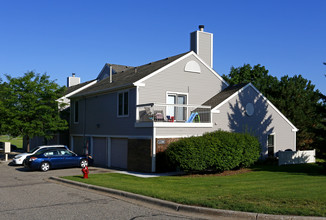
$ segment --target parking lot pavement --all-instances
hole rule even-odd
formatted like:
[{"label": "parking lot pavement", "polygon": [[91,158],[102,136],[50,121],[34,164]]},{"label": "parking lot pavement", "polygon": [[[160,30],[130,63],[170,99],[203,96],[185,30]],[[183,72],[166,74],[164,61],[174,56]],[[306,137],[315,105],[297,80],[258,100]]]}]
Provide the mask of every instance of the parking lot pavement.
[{"label": "parking lot pavement", "polygon": [[[173,213],[133,203],[103,194],[84,189],[76,188],[48,181],[49,176],[57,176],[78,175],[82,176],[81,169],[77,168],[50,170],[48,172],[34,171],[30,171],[20,166],[10,166],[8,162],[1,161],[0,166],[0,219],[71,219],[83,219],[87,218],[106,219],[199,219],[197,218],[184,216],[178,213]],[[109,169],[90,167],[90,173],[98,173],[111,172]]]}]

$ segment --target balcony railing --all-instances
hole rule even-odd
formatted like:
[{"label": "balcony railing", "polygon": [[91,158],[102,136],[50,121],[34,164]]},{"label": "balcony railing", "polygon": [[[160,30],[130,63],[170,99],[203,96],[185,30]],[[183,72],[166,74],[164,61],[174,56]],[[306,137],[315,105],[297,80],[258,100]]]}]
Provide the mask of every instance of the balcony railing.
[{"label": "balcony railing", "polygon": [[163,104],[149,103],[147,104],[141,104],[136,106],[137,110],[137,122],[161,122],[172,123],[170,122],[177,123],[211,123],[211,107],[209,106],[194,105],[172,104]]}]

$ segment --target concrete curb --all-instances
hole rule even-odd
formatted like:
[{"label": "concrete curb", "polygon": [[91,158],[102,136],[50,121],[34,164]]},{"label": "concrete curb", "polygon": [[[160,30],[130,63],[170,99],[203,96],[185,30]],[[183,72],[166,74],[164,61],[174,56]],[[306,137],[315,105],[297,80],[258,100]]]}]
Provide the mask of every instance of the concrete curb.
[{"label": "concrete curb", "polygon": [[245,212],[225,210],[216,209],[201,207],[192,206],[180,204],[172,202],[140,195],[123,191],[92,185],[74,181],[61,178],[57,177],[50,177],[49,179],[60,182],[73,185],[84,188],[95,190],[128,198],[148,203],[154,205],[160,206],[177,211],[191,213],[203,214],[216,217],[224,217],[241,219],[264,220],[322,220],[326,220],[326,218],[322,217],[302,216],[273,215],[266,214]]}]

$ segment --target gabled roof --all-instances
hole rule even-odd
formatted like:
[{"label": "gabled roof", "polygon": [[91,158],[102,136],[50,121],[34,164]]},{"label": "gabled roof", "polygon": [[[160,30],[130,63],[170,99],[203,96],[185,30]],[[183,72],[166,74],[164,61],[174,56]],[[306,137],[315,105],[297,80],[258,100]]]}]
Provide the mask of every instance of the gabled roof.
[{"label": "gabled roof", "polygon": [[95,79],[94,80],[86,81],[88,82],[80,83],[80,84],[68,87],[66,89],[64,92],[63,96],[65,96],[85,86],[93,82]]},{"label": "gabled roof", "polygon": [[132,68],[127,68],[122,71],[112,75],[112,81],[110,84],[110,79],[109,77],[97,82],[97,83],[71,97],[78,97],[86,95],[90,95],[108,91],[129,86],[133,86],[133,83],[139,80],[156,71],[183,56],[192,52],[187,52],[174,56],[170,57],[154,62],[139,66]]},{"label": "gabled roof", "polygon": [[207,106],[211,106],[212,109],[219,105],[220,104],[224,101],[226,100],[235,93],[248,84],[249,83],[240,83],[242,84],[238,84],[229,86],[222,91],[211,98],[202,105]]},{"label": "gabled roof", "polygon": [[125,71],[128,69],[133,68],[132,66],[121,65],[106,63],[106,65],[111,66],[112,66],[112,68],[116,73],[120,72]]},{"label": "gabled roof", "polygon": [[202,105],[206,105],[211,106],[212,110],[212,112],[216,113],[220,113],[219,112],[218,108],[225,104],[235,96],[245,90],[246,88],[251,87],[258,95],[259,96],[267,102],[270,106],[272,108],[292,127],[292,131],[297,132],[298,130],[278,109],[256,88],[254,87],[252,83],[240,83],[242,84],[233,85],[228,87],[207,101]]}]

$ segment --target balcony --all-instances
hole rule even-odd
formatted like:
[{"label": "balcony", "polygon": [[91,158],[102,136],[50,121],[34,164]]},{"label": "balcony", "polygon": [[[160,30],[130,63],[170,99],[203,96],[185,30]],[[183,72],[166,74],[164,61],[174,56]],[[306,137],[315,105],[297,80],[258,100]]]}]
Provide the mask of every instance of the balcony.
[{"label": "balcony", "polygon": [[147,104],[141,104],[136,106],[137,117],[136,118],[136,126],[139,127],[212,127],[211,118],[211,107],[209,106],[194,105],[172,104],[165,104],[149,103]]}]

